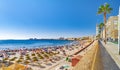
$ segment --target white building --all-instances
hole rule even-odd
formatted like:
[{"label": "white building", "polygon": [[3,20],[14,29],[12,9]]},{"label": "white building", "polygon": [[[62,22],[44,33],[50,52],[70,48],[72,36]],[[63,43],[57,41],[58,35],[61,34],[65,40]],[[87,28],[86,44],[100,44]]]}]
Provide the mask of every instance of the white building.
[{"label": "white building", "polygon": [[96,26],[96,37],[100,32],[99,25],[97,23]]},{"label": "white building", "polygon": [[110,16],[107,21],[106,26],[106,35],[107,39],[111,40],[112,41],[118,41],[118,16]]}]

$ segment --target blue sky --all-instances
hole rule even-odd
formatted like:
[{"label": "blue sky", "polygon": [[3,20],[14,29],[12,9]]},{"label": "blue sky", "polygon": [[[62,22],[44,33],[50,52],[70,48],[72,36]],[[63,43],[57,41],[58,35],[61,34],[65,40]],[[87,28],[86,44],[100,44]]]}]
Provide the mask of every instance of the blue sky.
[{"label": "blue sky", "polygon": [[49,38],[68,37],[78,37],[91,35],[95,35],[95,29],[96,23],[104,22],[103,21],[103,15],[97,15],[96,13],[100,5],[105,3],[106,2],[110,4],[113,9],[112,13],[107,16],[114,16],[118,15],[118,11],[120,3],[120,0],[80,0],[0,0],[0,39],[19,39],[34,38],[34,37],[39,38]]}]

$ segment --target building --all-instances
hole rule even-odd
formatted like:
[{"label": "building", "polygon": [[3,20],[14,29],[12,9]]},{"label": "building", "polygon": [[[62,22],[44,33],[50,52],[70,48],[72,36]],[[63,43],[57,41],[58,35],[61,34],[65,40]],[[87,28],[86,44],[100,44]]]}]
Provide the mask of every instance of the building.
[{"label": "building", "polygon": [[66,38],[66,40],[81,40],[81,38]]},{"label": "building", "polygon": [[103,27],[102,30],[101,34],[102,32],[102,37],[104,41],[105,39],[105,27]]},{"label": "building", "polygon": [[[108,18],[106,25],[106,36],[108,41],[118,41],[118,16],[112,16]],[[104,32],[104,31],[103,30],[103,32]]]},{"label": "building", "polygon": [[97,37],[100,33],[100,29],[98,24],[96,24],[96,35]]},{"label": "building", "polygon": [[97,23],[96,28],[96,37],[99,33],[99,25]]},{"label": "building", "polygon": [[104,25],[100,30],[100,38],[104,40],[105,36],[105,34]]},{"label": "building", "polygon": [[75,38],[68,38],[65,40],[75,40]]},{"label": "building", "polygon": [[59,40],[65,40],[65,38],[64,37],[60,37]]}]

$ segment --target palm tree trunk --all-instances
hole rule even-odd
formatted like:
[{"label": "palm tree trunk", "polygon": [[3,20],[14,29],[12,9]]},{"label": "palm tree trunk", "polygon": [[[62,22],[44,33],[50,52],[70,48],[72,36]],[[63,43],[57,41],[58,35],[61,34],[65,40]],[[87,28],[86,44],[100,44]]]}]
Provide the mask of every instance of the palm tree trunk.
[{"label": "palm tree trunk", "polygon": [[104,23],[105,35],[105,45],[107,41],[106,34],[106,11],[104,14]]}]

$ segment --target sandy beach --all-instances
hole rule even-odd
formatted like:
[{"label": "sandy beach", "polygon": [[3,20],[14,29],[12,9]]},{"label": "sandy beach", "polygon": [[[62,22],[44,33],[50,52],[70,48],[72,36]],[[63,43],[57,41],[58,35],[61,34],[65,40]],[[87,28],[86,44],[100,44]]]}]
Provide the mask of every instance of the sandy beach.
[{"label": "sandy beach", "polygon": [[[84,57],[85,54],[92,48],[95,43],[94,41],[92,44],[83,51],[76,55],[73,55],[75,52],[80,50],[81,48],[82,50],[81,46],[73,46],[76,47],[80,47],[72,51],[69,51],[68,54],[70,53],[74,56],[79,56],[79,55]],[[61,70],[59,68],[62,66],[66,65],[70,67],[66,70],[72,70],[72,67],[71,62],[67,62],[65,59],[58,64],[52,68],[48,70]],[[90,43],[86,43],[84,46],[84,47],[89,44]]]},{"label": "sandy beach", "polygon": [[79,43],[71,45],[72,46],[63,46],[55,48],[51,48],[41,49],[42,48],[31,50],[20,50],[16,52],[13,52],[16,54],[12,55],[11,55],[7,58],[0,58],[1,61],[4,60],[8,62],[15,63],[17,62],[18,63],[28,67],[28,68],[32,68],[32,70],[59,70],[59,69],[62,65],[66,65],[68,66],[68,70],[72,69],[71,68],[71,62],[66,61],[67,56],[68,57],[71,58],[78,55],[84,56],[87,50],[88,50],[92,47],[87,47],[87,48],[78,54],[76,55],[74,55],[76,52],[82,49],[87,46],[87,45],[91,43],[92,42],[86,41],[79,41]]}]

